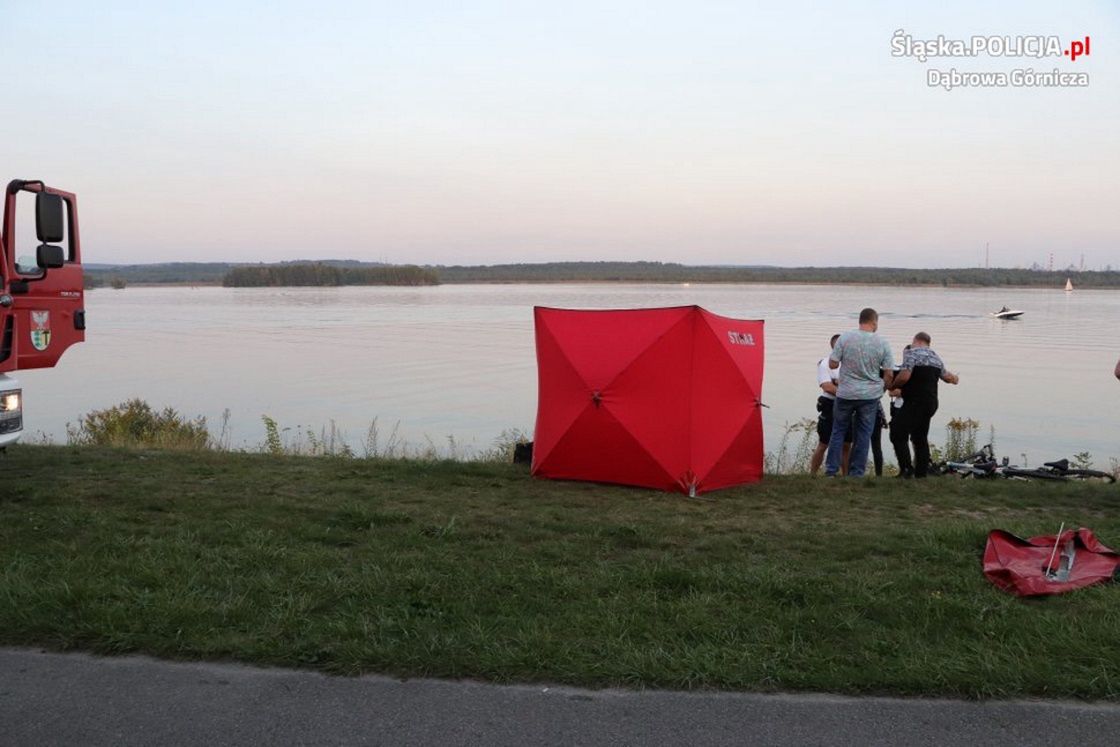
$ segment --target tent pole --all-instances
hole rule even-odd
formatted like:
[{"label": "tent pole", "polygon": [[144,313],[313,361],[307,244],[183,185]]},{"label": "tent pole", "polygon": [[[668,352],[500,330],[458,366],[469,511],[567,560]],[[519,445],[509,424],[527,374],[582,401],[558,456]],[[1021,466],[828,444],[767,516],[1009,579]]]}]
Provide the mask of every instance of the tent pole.
[{"label": "tent pole", "polygon": [[1064,529],[1064,520],[1061,524],[1058,532],[1053,550],[1047,564],[1046,573],[1048,576],[1052,575],[1052,564],[1057,551],[1062,533]]}]

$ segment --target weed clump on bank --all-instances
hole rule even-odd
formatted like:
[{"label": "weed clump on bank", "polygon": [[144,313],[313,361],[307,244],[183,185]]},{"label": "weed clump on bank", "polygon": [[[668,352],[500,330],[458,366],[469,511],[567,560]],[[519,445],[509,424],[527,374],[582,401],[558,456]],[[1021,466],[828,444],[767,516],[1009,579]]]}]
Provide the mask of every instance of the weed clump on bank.
[{"label": "weed clump on bank", "polygon": [[[73,446],[106,446],[118,448],[258,452],[278,456],[328,457],[350,459],[474,462],[512,462],[514,447],[529,440],[526,434],[516,429],[506,429],[486,448],[479,449],[463,446],[452,436],[446,437],[446,444],[441,444],[426,436],[422,443],[412,443],[400,437],[399,421],[384,435],[377,417],[373,418],[362,441],[357,448],[351,445],[345,432],[333,421],[319,430],[304,426],[286,427],[268,415],[261,415],[265,433],[263,443],[235,448],[231,447],[230,410],[225,410],[217,434],[210,431],[205,417],[190,418],[169,407],[159,410],[140,398],[134,398],[112,407],[92,411],[81,417],[77,425],[67,423],[67,442]],[[51,446],[51,437],[41,433],[34,443]]]},{"label": "weed clump on bank", "polygon": [[211,447],[212,443],[205,417],[190,419],[170,407],[158,411],[145,401],[135,398],[105,409],[92,411],[84,416],[76,426],[67,424],[68,443],[72,445],[136,448],[158,448],[180,450],[203,450]]}]

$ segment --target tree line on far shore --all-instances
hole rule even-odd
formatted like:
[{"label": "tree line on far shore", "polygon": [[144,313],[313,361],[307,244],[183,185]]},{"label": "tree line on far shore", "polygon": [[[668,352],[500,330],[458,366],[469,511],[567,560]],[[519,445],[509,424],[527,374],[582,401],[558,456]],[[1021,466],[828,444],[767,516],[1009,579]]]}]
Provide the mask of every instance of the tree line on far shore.
[{"label": "tree line on far shore", "polygon": [[636,282],[770,283],[912,285],[994,287],[1039,287],[1062,288],[1068,276],[1077,288],[1120,288],[1120,272],[1112,270],[1088,271],[999,268],[954,268],[920,269],[880,267],[783,267],[761,266],[693,266],[674,263],[648,262],[556,262],[477,266],[436,266],[442,283],[529,282]]},{"label": "tree line on far shore", "polygon": [[230,269],[223,278],[222,285],[226,287],[326,286],[369,285],[414,286],[436,285],[440,282],[436,272],[430,269],[407,265],[403,266],[346,267],[319,263],[291,263],[272,265],[240,266]]},{"label": "tree line on far shore", "polygon": [[873,267],[700,266],[657,262],[565,262],[440,266],[391,265],[344,260],[272,263],[268,264],[184,263],[120,266],[101,265],[87,268],[87,288],[108,285],[118,278],[121,284],[217,284],[232,287],[382,285],[412,286],[465,283],[545,283],[564,282],[861,284],[906,286],[1062,288],[1069,276],[1076,288],[1120,289],[1120,271],[1109,269],[1094,271],[999,268],[950,268],[924,269]]}]

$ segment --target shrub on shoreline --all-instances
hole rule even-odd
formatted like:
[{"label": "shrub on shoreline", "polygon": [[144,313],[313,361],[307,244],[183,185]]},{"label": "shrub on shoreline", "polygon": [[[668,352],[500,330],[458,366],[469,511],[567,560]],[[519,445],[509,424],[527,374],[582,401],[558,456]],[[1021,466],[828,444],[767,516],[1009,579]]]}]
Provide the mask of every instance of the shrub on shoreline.
[{"label": "shrub on shoreline", "polygon": [[145,401],[135,398],[112,407],[91,412],[82,417],[77,426],[67,425],[68,444],[77,445],[106,446],[137,448],[146,447],[191,450],[204,450],[212,445],[205,417],[189,419],[170,407],[157,411]]}]

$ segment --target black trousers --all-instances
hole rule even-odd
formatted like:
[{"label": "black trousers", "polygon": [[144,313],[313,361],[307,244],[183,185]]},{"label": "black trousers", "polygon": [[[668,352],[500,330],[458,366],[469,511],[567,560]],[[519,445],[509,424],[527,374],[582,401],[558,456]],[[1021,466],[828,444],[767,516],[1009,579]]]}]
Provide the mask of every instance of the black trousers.
[{"label": "black trousers", "polygon": [[[911,473],[916,477],[923,478],[927,476],[930,462],[930,451],[928,437],[930,423],[938,408],[937,400],[917,400],[905,399],[902,408],[894,408],[890,426],[890,439],[894,448],[900,471],[904,474]],[[912,462],[909,443],[913,443],[914,451]]]}]

